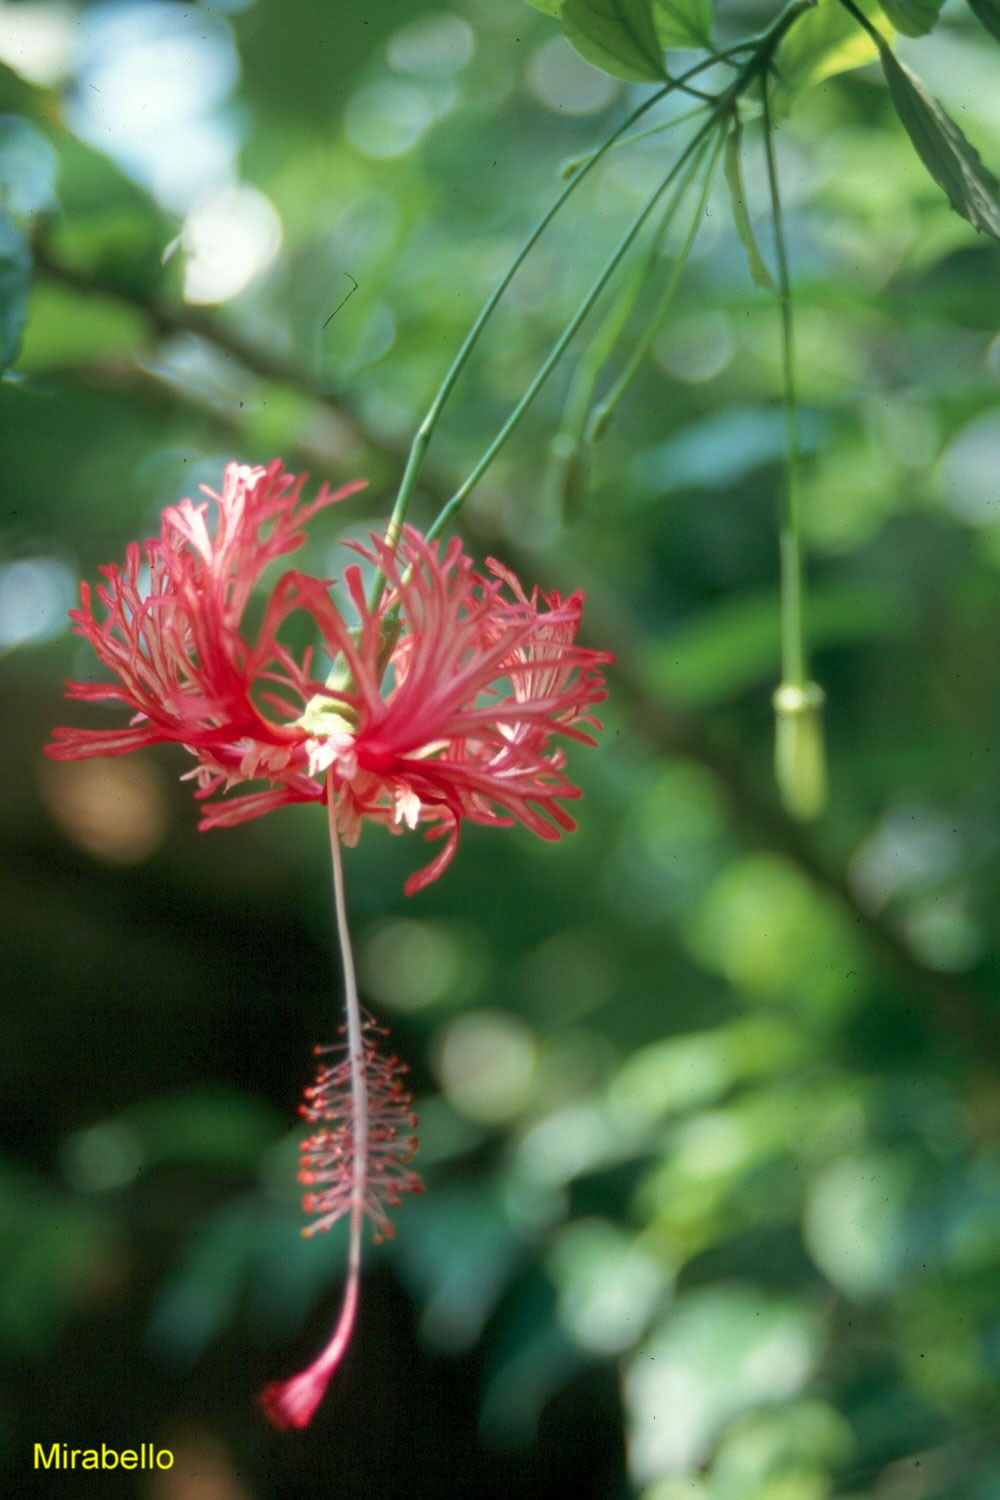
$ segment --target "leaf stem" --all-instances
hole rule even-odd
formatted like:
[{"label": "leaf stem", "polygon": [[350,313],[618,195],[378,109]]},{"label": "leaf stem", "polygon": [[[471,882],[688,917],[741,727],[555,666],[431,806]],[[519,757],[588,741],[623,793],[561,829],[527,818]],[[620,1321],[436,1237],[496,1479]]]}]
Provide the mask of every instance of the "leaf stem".
[{"label": "leaf stem", "polygon": [[655,310],[646,322],[641,335],[635,345],[625,366],[607,394],[594,410],[588,433],[589,440],[595,441],[600,438],[618,403],[644,361],[669,310],[684,270],[700,225],[711,188],[725,136],[724,129],[720,131],[711,155],[696,207],[684,242],[676,258]]},{"label": "leaf stem", "polygon": [[787,452],[787,469],[780,524],[782,681],[784,685],[804,689],[807,676],[807,662],[802,614],[803,572],[801,534],[800,451],[795,360],[794,323],[790,279],[781,200],[773,140],[773,123],[766,77],[762,84],[765,150],[774,235],[782,337],[782,370]]},{"label": "leaf stem", "polygon": [[[780,40],[797,18],[812,8],[816,0],[792,0],[771,25],[754,40],[754,52],[740,68],[735,78],[717,98],[709,117],[687,144],[676,162],[636,216],[523,396],[467,479],[445,504],[426,534],[432,540],[445,529],[506,442],[562,355],[661,196],[717,123],[735,104],[739,97],[757,78],[766,73]],[[672,82],[676,86],[718,59],[714,55]],[[577,181],[612,143],[614,138],[610,138],[572,181]],[[663,98],[663,90],[655,98]]]},{"label": "leaf stem", "polygon": [[547,500],[563,510],[572,491],[596,386],[603,368],[612,353],[641,294],[649,280],[659,256],[661,243],[707,150],[706,141],[695,154],[666,206],[646,256],[626,282],[591,341],[577,362],[571,381],[559,427],[550,444],[550,461],[544,489]]},{"label": "leaf stem", "polygon": [[450,522],[472,490],[488,469],[514,430],[553,370],[663,194],[717,122],[717,111],[711,116],[687,144],[677,160],[647,199],[618,243],[534,378],[495,438],[467,478],[444,506],[427,532],[428,540],[438,536]]},{"label": "leaf stem", "polygon": [[[386,533],[386,543],[394,550],[432,436],[443,409],[458,378],[490,317],[522,264],[547,227],[582,180],[617,140],[646,112],[671,92],[673,85],[669,84],[646,100],[624,120],[566,185],[538,220],[486,301],[461,345],[414,436]],[[385,575],[379,569],[373,581],[369,602],[372,609],[377,607],[385,587]]]},{"label": "leaf stem", "polygon": [[[701,103],[669,119],[635,132],[616,141],[611,149],[626,147],[663,133],[706,113],[709,108],[709,103]],[[560,168],[560,176],[567,178],[580,171],[584,164],[589,162],[593,153],[588,152],[563,162]]]},{"label": "leaf stem", "polygon": [[865,31],[876,46],[880,53],[888,47],[888,42],[864,13],[852,0],[840,0],[840,2],[858,24]]},{"label": "leaf stem", "polygon": [[[581,181],[605,154],[646,112],[669,94],[683,88],[688,80],[715,65],[719,58],[713,54],[694,65],[641,103],[581,166],[536,224],[482,308],[454,359],[413,440],[386,533],[386,542],[394,549],[432,436],[444,406],[482,331],[516,273],[546,228]],[[385,575],[379,569],[373,578],[369,607],[376,608],[385,588]],[[807,0],[794,0],[798,4],[805,4]]]}]

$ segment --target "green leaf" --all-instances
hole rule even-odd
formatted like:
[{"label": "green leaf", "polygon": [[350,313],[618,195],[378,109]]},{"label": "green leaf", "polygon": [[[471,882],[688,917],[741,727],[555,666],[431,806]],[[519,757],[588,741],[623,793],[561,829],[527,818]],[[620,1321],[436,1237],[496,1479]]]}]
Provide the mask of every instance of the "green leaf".
[{"label": "green leaf", "polygon": [[653,0],[653,18],[659,41],[664,48],[676,47],[685,48],[711,48],[713,44],[713,11],[712,0]]},{"label": "green leaf", "polygon": [[1000,0],[969,0],[970,7],[981,24],[996,38],[1000,41]]},{"label": "green leaf", "polygon": [[561,8],[562,0],[526,0],[526,3],[530,5],[537,10],[550,15],[558,16]]},{"label": "green leaf", "polygon": [[776,71],[783,88],[791,94],[798,93],[834,74],[865,65],[876,57],[876,45],[837,0],[820,0],[817,5],[798,19],[785,36],[776,55]]},{"label": "green leaf", "polygon": [[881,44],[880,58],[894,107],[917,152],[930,174],[948,196],[953,208],[975,228],[1000,239],[1000,185],[938,101],[915,75],[895,58],[888,46]]},{"label": "green leaf", "polygon": [[31,279],[31,259],[24,236],[6,213],[0,210],[0,371],[7,370],[17,357],[22,332],[27,319],[27,305]]},{"label": "green leaf", "polygon": [[139,353],[148,338],[147,323],[138,309],[92,293],[85,294],[53,282],[42,271],[32,294],[30,319],[25,330],[18,357],[18,368],[22,372],[70,366],[105,357],[125,358]]},{"label": "green leaf", "polygon": [[736,229],[747,255],[751,278],[754,285],[778,295],[778,289],[760,253],[752,228],[746,206],[740,159],[741,129],[738,120],[726,138],[724,170],[733,210]]},{"label": "green leaf", "polygon": [[888,19],[899,32],[910,37],[919,37],[931,31],[936,24],[943,0],[881,0],[881,7]]},{"label": "green leaf", "polygon": [[651,13],[651,0],[565,0],[561,12],[564,30],[571,43],[585,59],[613,76],[629,81],[658,81],[666,78],[661,47]]}]

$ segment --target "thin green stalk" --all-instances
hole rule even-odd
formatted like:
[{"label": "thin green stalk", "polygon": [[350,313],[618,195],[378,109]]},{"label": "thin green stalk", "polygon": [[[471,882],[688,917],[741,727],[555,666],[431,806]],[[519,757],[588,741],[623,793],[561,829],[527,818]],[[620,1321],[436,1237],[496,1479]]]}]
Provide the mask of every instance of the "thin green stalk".
[{"label": "thin green stalk", "polygon": [[[647,111],[671,92],[670,84],[641,104],[601,145],[586,164],[568,183],[536,223],[483,306],[455,356],[414,437],[386,532],[386,541],[394,550],[432,436],[443,409],[460,374],[482,331],[520,267],[549,224],[578,185],[616,141]],[[375,609],[385,588],[385,576],[378,570],[373,581],[369,605]]]},{"label": "thin green stalk", "polygon": [[880,51],[888,45],[886,40],[862,10],[850,0],[841,0],[841,3],[859,25],[868,35]]},{"label": "thin green stalk", "polygon": [[[690,141],[678,161],[663,180],[623,238],[534,381],[468,479],[444,506],[425,535],[431,540],[441,534],[498,453],[563,353],[659,198],[717,123],[756,79],[767,72],[780,41],[796,19],[813,8],[816,0],[792,0],[764,32],[729,51],[740,52],[752,48],[752,55],[739,67],[734,80],[718,97],[709,119]],[[538,224],[483,309],[462,346],[414,440],[387,533],[387,542],[395,547],[427,446],[442,408],[482,328],[522,261],[585,172],[615,143],[643,111],[672,91],[669,84],[624,122],[581,169]],[[389,611],[383,623],[382,664],[387,661],[399,629],[398,603]],[[719,54],[703,60],[671,83],[674,88],[728,55]],[[385,588],[385,576],[378,570],[371,591],[372,608],[377,607]]]},{"label": "thin green stalk", "polygon": [[[517,271],[546,228],[581,181],[613,145],[651,108],[672,92],[683,88],[688,80],[714,65],[720,59],[712,55],[694,65],[643,102],[602,144],[581,167],[536,224],[483,307],[455,357],[413,440],[386,533],[387,544],[395,548],[425,455],[442,410],[464,366],[482,331]],[[385,576],[379,570],[373,580],[370,601],[371,608],[376,608],[385,587]]]},{"label": "thin green stalk", "polygon": [[[708,112],[710,103],[703,103],[667,120],[633,133],[616,141],[610,149],[619,149],[647,139],[670,130]],[[590,162],[593,153],[587,153],[565,160],[560,169],[560,176],[567,178],[580,171],[585,164]]]},{"label": "thin green stalk", "polygon": [[687,171],[671,196],[652,239],[649,252],[637,266],[611,307],[594,337],[578,360],[571,382],[559,427],[550,445],[550,462],[545,487],[545,495],[557,502],[564,498],[571,486],[583,443],[595,389],[602,370],[619,339],[640,295],[647,284],[657,261],[661,242],[703,160],[707,145],[705,141],[692,158]]},{"label": "thin green stalk", "polygon": [[773,223],[782,336],[783,393],[787,448],[787,470],[780,525],[782,681],[785,685],[802,689],[806,683],[807,663],[802,614],[803,573],[801,534],[800,453],[795,361],[794,322],[787,252],[773,138],[773,126],[766,78],[762,86],[766,162]]},{"label": "thin green stalk", "polygon": [[480,480],[515,429],[563,354],[661,197],[717,122],[715,113],[687,143],[680,156],[650,196],[618,243],[534,378],[497,435],[465,481],[446,504],[427,533],[428,539],[434,539],[448,525],[471,491]]},{"label": "thin green stalk", "polygon": [[[755,41],[752,55],[740,68],[732,82],[719,96],[710,117],[689,142],[678,161],[661,183],[628,230],[525,394],[469,477],[443,508],[427,534],[430,539],[439,535],[449,523],[471,490],[486,471],[551,372],[660,197],[710,131],[755,80],[767,72],[780,41],[797,18],[813,8],[815,0],[791,0],[790,4]],[[702,62],[674,83],[683,81],[718,60],[714,57]]]},{"label": "thin green stalk", "polygon": [[800,457],[792,296],[780,193],[775,157],[768,77],[762,79],[764,138],[774,234],[782,334],[783,383],[787,449],[787,473],[779,528],[780,578],[781,682],[773,697],[776,716],[775,775],[782,803],[791,815],[806,822],[821,814],[826,800],[825,750],[822,724],[823,690],[809,678],[803,614],[804,577],[802,547]]},{"label": "thin green stalk", "polygon": [[[667,96],[672,87],[668,85],[641,104],[602,144],[583,168],[568,183],[536,223],[483,306],[455,356],[414,437],[386,532],[387,545],[395,549],[403,522],[430,441],[445,404],[466,362],[487,322],[522,264],[549,224],[585,176],[610,148],[647,110]],[[385,588],[385,576],[378,571],[373,582],[370,605],[374,610]]]},{"label": "thin green stalk", "polygon": [[645,323],[642,335],[636,343],[624,368],[606,396],[594,410],[588,434],[591,441],[595,441],[601,436],[619,401],[645,360],[671,305],[701,223],[725,138],[725,128],[719,130],[719,134],[712,152],[696,208],[689,229],[652,317]]}]

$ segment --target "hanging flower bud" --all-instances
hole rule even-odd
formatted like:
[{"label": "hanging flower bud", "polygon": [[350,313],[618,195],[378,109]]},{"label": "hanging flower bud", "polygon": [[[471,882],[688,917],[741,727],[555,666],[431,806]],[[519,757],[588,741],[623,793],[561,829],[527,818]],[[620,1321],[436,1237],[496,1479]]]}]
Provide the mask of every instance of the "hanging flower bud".
[{"label": "hanging flower bud", "polygon": [[801,687],[784,684],[776,690],[773,699],[776,716],[775,773],[782,804],[790,815],[801,821],[812,821],[822,813],[826,803],[826,772],[822,712],[824,697],[822,689],[813,681]]}]

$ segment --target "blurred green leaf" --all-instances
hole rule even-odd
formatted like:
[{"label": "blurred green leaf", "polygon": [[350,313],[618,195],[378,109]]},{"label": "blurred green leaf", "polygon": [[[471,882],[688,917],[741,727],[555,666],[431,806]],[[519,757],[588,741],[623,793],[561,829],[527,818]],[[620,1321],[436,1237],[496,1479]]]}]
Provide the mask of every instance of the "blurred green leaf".
[{"label": "blurred green leaf", "polygon": [[40,122],[49,122],[58,117],[60,106],[59,96],[56,91],[30,83],[4,61],[0,61],[0,113],[20,116]]},{"label": "blurred green leaf", "polygon": [[672,1268],[662,1255],[654,1254],[654,1245],[644,1245],[635,1235],[604,1219],[588,1218],[569,1224],[557,1234],[547,1263],[558,1292],[557,1310],[560,1323],[582,1349],[601,1355],[620,1354],[642,1338],[653,1316],[666,1303],[672,1283]]},{"label": "blurred green leaf", "polygon": [[871,1152],[862,1156],[840,1158],[815,1180],[807,1202],[803,1226],[806,1242],[816,1263],[839,1291],[852,1298],[866,1298],[893,1287],[909,1251],[903,1231],[907,1203],[915,1180],[916,1167],[911,1157],[904,1153]]},{"label": "blurred green leaf", "polygon": [[728,1427],[712,1460],[711,1475],[713,1500],[821,1500],[829,1493],[828,1472],[846,1465],[857,1449],[850,1423],[832,1406],[818,1401],[802,1400],[765,1408],[738,1418]]},{"label": "blurred green leaf", "polygon": [[154,1345],[174,1362],[185,1366],[198,1357],[228,1321],[245,1294],[255,1257],[262,1223],[261,1204],[257,1199],[242,1199],[228,1205],[199,1226],[188,1239],[177,1266],[160,1291],[150,1319],[149,1336]]},{"label": "blurred green leaf", "polygon": [[492,1447],[524,1449],[536,1437],[538,1424],[544,1410],[555,1394],[579,1374],[584,1361],[578,1349],[552,1321],[544,1292],[532,1285],[521,1297],[520,1318],[514,1322],[505,1347],[489,1362],[483,1394],[480,1420],[483,1432]]},{"label": "blurred green leaf", "polygon": [[613,1110],[643,1125],[715,1103],[724,1097],[738,1079],[787,1068],[809,1048],[791,1027],[771,1017],[756,1017],[696,1034],[670,1037],[636,1050],[622,1067],[610,1085],[609,1100]]},{"label": "blurred green leaf", "polygon": [[[777,593],[767,592],[719,602],[689,623],[672,628],[668,638],[649,648],[647,660],[651,678],[666,696],[688,703],[715,703],[776,676],[780,635]],[[888,638],[902,634],[907,626],[904,601],[881,587],[847,585],[814,588],[808,596],[807,627],[812,644],[817,650],[832,644]]]},{"label": "blurred green leaf", "polygon": [[772,854],[758,854],[729,862],[684,925],[689,943],[703,965],[720,972],[747,997],[792,1003],[801,986],[808,983],[812,1026],[827,1025],[849,1005],[861,960],[839,910],[788,861]]},{"label": "blurred green leaf", "polygon": [[488,1185],[437,1190],[434,1214],[412,1215],[406,1238],[399,1245],[400,1271],[416,1294],[422,1309],[421,1334],[435,1349],[455,1353],[472,1348],[505,1290],[522,1254],[498,1193]]},{"label": "blurred green leaf", "polygon": [[537,10],[550,15],[558,16],[562,7],[563,0],[526,0],[526,3],[530,5]]},{"label": "blurred green leaf", "polygon": [[102,1263],[107,1264],[114,1236],[106,1217],[40,1176],[5,1163],[0,1169],[0,1260],[5,1268],[0,1284],[0,1348],[37,1352],[55,1337],[65,1319],[89,1299],[89,1286],[100,1284]]},{"label": "blurred green leaf", "polygon": [[918,37],[929,33],[936,24],[943,0],[880,0],[881,7],[888,19],[899,32],[910,37]]},{"label": "blurred green leaf", "polygon": [[713,44],[713,0],[653,0],[653,17],[657,35],[663,48],[711,48]]},{"label": "blurred green leaf", "polygon": [[996,0],[969,0],[970,7],[982,25],[995,37],[1000,41],[1000,3]]},{"label": "blurred green leaf", "polygon": [[44,276],[38,280],[31,297],[31,317],[22,344],[18,365],[21,370],[32,371],[73,366],[91,359],[111,360],[138,352],[148,340],[147,325],[140,312],[113,300],[80,293],[45,280]]},{"label": "blurred green leaf", "polygon": [[178,227],[138,185],[109,156],[64,130],[54,130],[49,137],[57,156],[60,205],[62,212],[46,226],[46,242],[57,256],[84,271],[105,276],[124,290],[151,294],[163,281],[162,253]]},{"label": "blurred green leaf", "polygon": [[814,1367],[822,1342],[819,1321],[805,1304],[788,1299],[771,1299],[755,1289],[734,1284],[693,1291],[682,1297],[629,1364],[625,1384],[633,1474],[641,1483],[697,1469],[707,1458],[715,1439],[736,1417],[761,1405],[786,1401],[802,1390]]},{"label": "blurred green leaf", "polygon": [[729,190],[730,201],[738,234],[746,252],[752,281],[755,286],[778,295],[777,287],[760,253],[747,210],[741,163],[741,129],[737,118],[726,138],[724,164],[725,179]]},{"label": "blurred green leaf", "polygon": [[[789,95],[794,95],[830,76],[862,66],[877,56],[875,44],[837,0],[818,0],[817,5],[798,18],[782,40],[776,55],[775,64],[778,78]],[[866,10],[875,8],[864,4]]]},{"label": "blurred green leaf", "polygon": [[958,127],[917,77],[883,45],[880,49],[880,58],[894,106],[917,152],[930,174],[944,191],[955,210],[975,228],[1000,240],[1000,185]]},{"label": "blurred green leaf", "polygon": [[666,79],[666,72],[651,9],[651,0],[564,0],[561,12],[562,25],[568,38],[585,59],[614,76],[628,81],[653,82]]},{"label": "blurred green leaf", "polygon": [[145,1167],[181,1162],[198,1162],[211,1166],[239,1169],[255,1166],[261,1151],[273,1142],[283,1122],[257,1099],[238,1090],[187,1090],[138,1104],[125,1113],[121,1118],[135,1134]]}]

